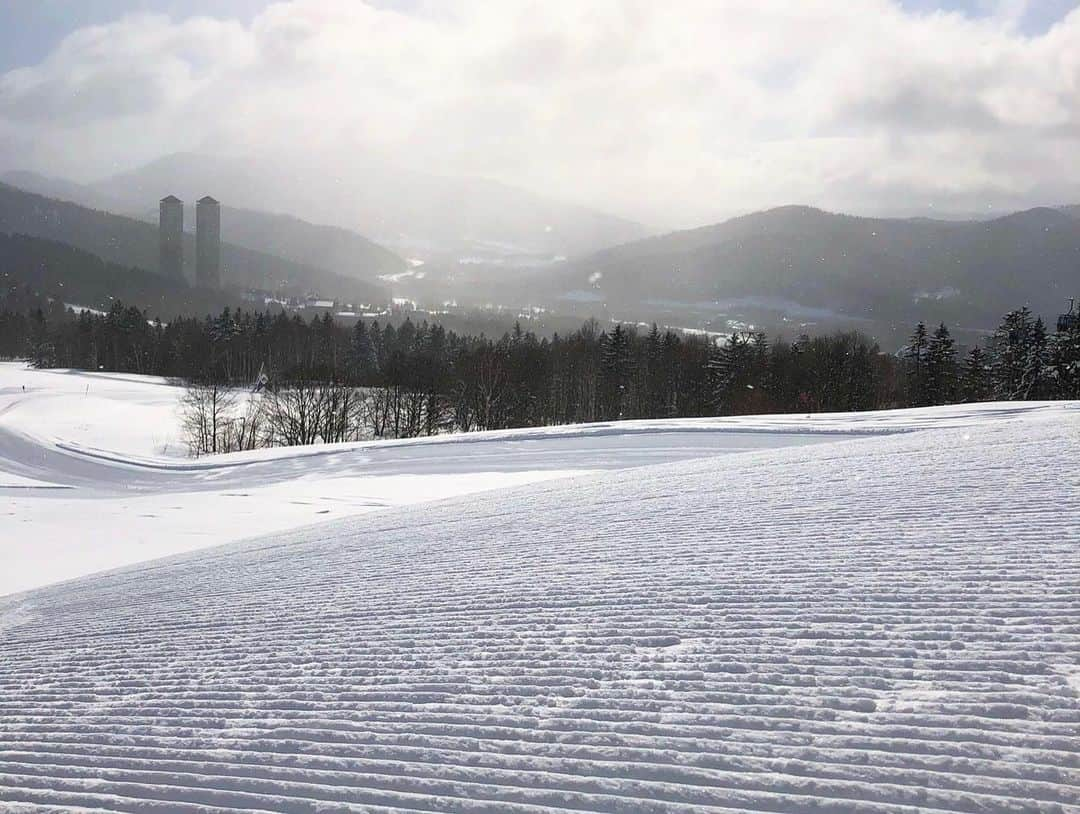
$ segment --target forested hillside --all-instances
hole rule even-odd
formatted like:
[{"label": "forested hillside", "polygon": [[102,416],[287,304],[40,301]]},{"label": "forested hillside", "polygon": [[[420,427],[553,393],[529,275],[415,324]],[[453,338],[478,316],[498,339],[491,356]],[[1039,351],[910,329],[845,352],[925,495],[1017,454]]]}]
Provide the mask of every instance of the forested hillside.
[{"label": "forested hillside", "polygon": [[[0,183],[0,233],[21,234],[62,242],[93,253],[105,260],[126,267],[136,267],[154,272],[158,270],[158,230],[155,224],[37,195]],[[222,246],[223,283],[234,288],[252,288],[301,295],[311,291],[326,297],[359,302],[382,302],[387,294],[380,286],[347,278],[318,268],[227,243]],[[185,234],[184,250],[188,268],[187,278],[192,280],[195,253],[194,234]]]},{"label": "forested hillside", "polygon": [[919,319],[970,329],[992,329],[1001,314],[1025,302],[1038,313],[1054,313],[1080,289],[1080,221],[1062,211],[1042,207],[993,220],[966,222],[852,217],[805,207],[783,207],[713,225],[626,244],[576,261],[555,283],[558,295],[580,290],[611,306],[641,310],[643,306],[698,309],[705,313],[741,312],[766,324],[784,317],[794,322],[846,319],[882,337],[891,325],[907,326]]}]

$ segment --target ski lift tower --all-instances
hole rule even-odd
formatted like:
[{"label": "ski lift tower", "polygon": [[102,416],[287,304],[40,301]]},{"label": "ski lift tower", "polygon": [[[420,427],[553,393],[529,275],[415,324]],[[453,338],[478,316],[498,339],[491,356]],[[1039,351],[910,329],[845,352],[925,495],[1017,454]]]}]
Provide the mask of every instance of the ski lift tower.
[{"label": "ski lift tower", "polygon": [[1076,307],[1076,298],[1069,298],[1069,311],[1059,316],[1057,324],[1057,331],[1060,333],[1069,333],[1080,330],[1080,311]]}]

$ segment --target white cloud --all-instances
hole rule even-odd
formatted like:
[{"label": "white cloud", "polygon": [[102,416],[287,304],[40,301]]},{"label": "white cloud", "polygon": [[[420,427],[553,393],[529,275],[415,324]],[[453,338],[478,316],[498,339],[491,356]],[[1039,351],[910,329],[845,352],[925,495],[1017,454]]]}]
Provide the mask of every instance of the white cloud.
[{"label": "white cloud", "polygon": [[1072,159],[1080,143],[1080,12],[1074,12],[1039,38],[1024,36],[1015,25],[1029,4],[1003,0],[981,21],[946,13],[909,14],[889,0],[676,0],[593,0],[431,2],[405,13],[352,0],[300,0],[272,5],[249,26],[201,18],[180,22],[140,15],[72,34],[45,62],[0,76],[0,162],[89,177],[182,149],[305,158],[309,179],[349,176],[364,162],[385,160],[428,172],[481,174],[661,224],[701,222],[750,208],[797,201],[864,211],[1022,205],[1080,198],[1080,164]]}]

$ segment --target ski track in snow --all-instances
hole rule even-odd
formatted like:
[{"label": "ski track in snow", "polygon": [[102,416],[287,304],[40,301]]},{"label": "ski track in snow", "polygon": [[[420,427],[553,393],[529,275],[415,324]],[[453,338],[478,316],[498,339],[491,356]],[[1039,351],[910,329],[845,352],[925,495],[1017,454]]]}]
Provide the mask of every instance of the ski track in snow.
[{"label": "ski track in snow", "polygon": [[118,811],[617,812],[1039,812],[1080,812],[1080,411],[1068,406],[966,422],[961,427],[650,466],[405,507],[175,557],[0,600],[0,805],[17,811],[67,807]]}]

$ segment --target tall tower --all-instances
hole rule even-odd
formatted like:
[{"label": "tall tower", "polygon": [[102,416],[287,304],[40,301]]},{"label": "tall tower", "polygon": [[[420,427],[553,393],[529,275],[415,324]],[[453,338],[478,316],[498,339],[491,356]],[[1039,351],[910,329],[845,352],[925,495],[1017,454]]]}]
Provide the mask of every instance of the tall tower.
[{"label": "tall tower", "polygon": [[184,209],[183,202],[175,196],[170,195],[160,200],[159,208],[159,274],[175,279],[184,279],[183,262]]},{"label": "tall tower", "polygon": [[197,201],[196,210],[196,286],[219,289],[221,282],[221,246],[220,203],[209,195]]}]

